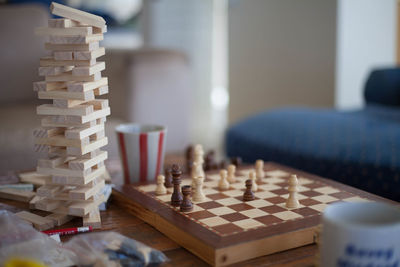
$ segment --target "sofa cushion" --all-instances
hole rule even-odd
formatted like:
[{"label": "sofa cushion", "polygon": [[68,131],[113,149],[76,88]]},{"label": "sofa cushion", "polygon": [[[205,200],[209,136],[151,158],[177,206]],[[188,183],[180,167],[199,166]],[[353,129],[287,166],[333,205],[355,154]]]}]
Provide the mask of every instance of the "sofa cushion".
[{"label": "sofa cushion", "polygon": [[399,186],[400,156],[400,109],[376,106],[370,106],[362,110],[347,112],[341,112],[325,109],[306,109],[302,108],[280,109],[256,115],[234,125],[228,131],[226,137],[226,148],[228,156],[241,156],[245,162],[253,162],[260,158],[269,161],[274,161],[301,169],[346,183],[350,185],[394,199],[400,200],[400,191],[394,188],[394,185]]},{"label": "sofa cushion", "polygon": [[394,106],[400,106],[400,68],[391,68],[389,69],[381,69],[372,71],[366,83],[364,94],[366,103],[369,104],[378,104]]}]

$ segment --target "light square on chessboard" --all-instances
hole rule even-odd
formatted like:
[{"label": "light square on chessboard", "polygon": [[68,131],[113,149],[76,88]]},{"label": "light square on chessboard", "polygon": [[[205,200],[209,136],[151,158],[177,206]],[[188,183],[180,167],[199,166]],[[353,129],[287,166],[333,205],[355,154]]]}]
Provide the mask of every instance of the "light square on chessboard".
[{"label": "light square on chessboard", "polygon": [[272,215],[277,217],[285,221],[288,220],[296,219],[298,218],[302,218],[303,216],[292,211],[285,211],[281,212],[273,214]]},{"label": "light square on chessboard", "polygon": [[299,185],[303,185],[313,183],[313,181],[304,177],[298,177],[298,179]]},{"label": "light square on chessboard", "polygon": [[216,216],[215,217],[211,217],[203,219],[200,219],[199,221],[204,224],[210,227],[218,226],[221,225],[229,223],[230,222],[220,217]]},{"label": "light square on chessboard", "polygon": [[146,185],[138,187],[141,190],[145,192],[151,192],[156,190],[157,185],[155,184],[148,184],[150,185]]},{"label": "light square on chessboard", "polygon": [[243,196],[244,192],[245,191],[234,189],[236,190],[231,190],[223,191],[223,194],[228,196],[231,197],[236,197]]},{"label": "light square on chessboard", "polygon": [[238,182],[230,184],[230,187],[234,189],[240,189],[238,190],[243,189],[245,188],[245,183],[243,182]]},{"label": "light square on chessboard", "polygon": [[255,209],[257,208],[249,210],[241,211],[240,214],[242,214],[250,218],[253,218],[260,217],[268,215],[269,214],[259,209]]},{"label": "light square on chessboard", "polygon": [[208,179],[213,180],[219,180],[220,179],[220,175],[218,174],[210,174],[206,175]]},{"label": "light square on chessboard", "polygon": [[234,224],[246,230],[259,227],[265,225],[260,222],[254,219],[249,218],[249,219],[242,220],[233,222],[233,224]]},{"label": "light square on chessboard", "polygon": [[203,211],[205,210],[201,207],[197,205],[193,205],[193,210],[189,212],[185,212],[189,214],[189,213],[200,212],[198,211]]},{"label": "light square on chessboard", "polygon": [[164,194],[166,195],[161,195],[155,197],[163,202],[167,202],[171,201],[171,198],[172,194]]},{"label": "light square on chessboard", "polygon": [[335,193],[340,192],[340,190],[332,187],[330,186],[324,186],[326,187],[317,188],[313,190],[323,194],[331,194]]},{"label": "light square on chessboard", "polygon": [[216,202],[225,206],[229,206],[231,205],[243,203],[244,202],[239,200],[235,198],[233,198],[227,197],[227,198],[216,200]]},{"label": "light square on chessboard", "polygon": [[263,199],[268,198],[274,197],[277,196],[277,195],[268,191],[258,191],[254,193],[256,197]]},{"label": "light square on chessboard", "polygon": [[258,199],[258,200],[247,201],[246,203],[251,206],[255,208],[259,208],[268,206],[273,205],[273,204],[267,201],[262,199]]},{"label": "light square on chessboard", "polygon": [[268,176],[281,177],[285,177],[290,175],[291,174],[281,170],[275,170],[273,171],[268,171],[265,173],[267,177]]},{"label": "light square on chessboard", "polygon": [[218,187],[218,185],[219,181],[217,180],[212,180],[210,181],[204,182],[204,187],[207,187],[211,188]]},{"label": "light square on chessboard", "polygon": [[278,206],[282,208],[285,208],[287,210],[293,210],[305,207],[303,204],[299,203],[299,206],[295,208],[287,208],[286,205],[286,200],[285,202],[276,204]]},{"label": "light square on chessboard", "polygon": [[270,184],[274,184],[285,183],[285,185],[288,181],[289,180],[285,178],[275,177],[268,177],[263,179],[263,182],[266,182]]},{"label": "light square on chessboard", "polygon": [[206,195],[212,194],[219,193],[219,191],[212,188],[203,188],[203,193]]},{"label": "light square on chessboard", "polygon": [[323,195],[319,196],[313,197],[311,198],[313,199],[320,202],[325,203],[330,203],[338,200],[338,199],[328,195]]},{"label": "light square on chessboard", "polygon": [[270,191],[274,190],[281,189],[281,187],[273,184],[267,184],[269,183],[261,185],[258,187],[266,191]]},{"label": "light square on chessboard", "polygon": [[[300,193],[297,193],[297,199],[300,200],[308,198],[308,197]],[[287,199],[289,196],[289,194],[284,194],[280,196],[284,198]]]},{"label": "light square on chessboard", "polygon": [[218,216],[224,215],[232,213],[235,213],[236,211],[232,209],[231,209],[228,207],[224,206],[222,207],[211,209],[208,210],[208,211]]},{"label": "light square on chessboard", "polygon": [[192,198],[192,202],[195,204],[198,204],[208,202],[213,200],[207,197],[206,197],[201,201],[194,201]]},{"label": "light square on chessboard", "polygon": [[313,205],[308,207],[315,210],[316,210],[320,212],[323,212],[324,210],[328,205],[329,204],[322,203],[320,204]]}]

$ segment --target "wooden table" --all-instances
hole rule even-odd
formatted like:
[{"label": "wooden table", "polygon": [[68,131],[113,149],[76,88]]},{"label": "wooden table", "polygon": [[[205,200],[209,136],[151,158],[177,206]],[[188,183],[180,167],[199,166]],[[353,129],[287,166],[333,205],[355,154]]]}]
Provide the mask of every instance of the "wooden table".
[{"label": "wooden table", "polygon": [[[146,223],[134,216],[126,212],[120,207],[113,203],[111,198],[109,204],[109,208],[105,211],[101,212],[102,228],[100,231],[115,231],[161,251],[171,260],[162,266],[208,266],[206,263],[180,246]],[[315,255],[317,251],[316,245],[310,245],[299,248],[258,258],[233,265],[234,266],[295,266],[300,267],[313,266]],[[0,199],[0,209],[8,209],[12,211],[24,210],[28,210],[28,204],[19,202]],[[64,228],[80,226],[81,222],[78,218],[58,228]],[[69,240],[71,236],[61,237],[63,242]],[[42,216],[45,212],[34,212]]]}]

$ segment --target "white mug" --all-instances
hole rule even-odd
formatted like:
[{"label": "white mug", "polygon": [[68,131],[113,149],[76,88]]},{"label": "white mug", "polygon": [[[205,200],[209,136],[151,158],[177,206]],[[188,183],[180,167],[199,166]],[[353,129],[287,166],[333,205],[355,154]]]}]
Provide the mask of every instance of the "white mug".
[{"label": "white mug", "polygon": [[124,183],[127,184],[141,182],[155,181],[157,176],[162,170],[165,150],[167,129],[163,126],[157,125],[144,125],[132,123],[118,125],[116,128],[122,165],[124,174]]},{"label": "white mug", "polygon": [[373,202],[347,203],[345,202],[330,204],[325,210],[322,217],[322,232],[320,248],[321,266],[326,267],[331,267],[335,266],[340,267],[400,267],[400,211],[399,207],[383,203]]}]

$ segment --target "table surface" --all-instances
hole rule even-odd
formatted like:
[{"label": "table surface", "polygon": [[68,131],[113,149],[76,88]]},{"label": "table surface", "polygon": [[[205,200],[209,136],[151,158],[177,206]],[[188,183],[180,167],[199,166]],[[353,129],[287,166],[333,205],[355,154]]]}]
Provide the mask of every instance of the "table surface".
[{"label": "table surface", "polygon": [[[161,251],[171,260],[162,266],[208,266],[208,264],[179,245],[151,226],[135,216],[127,212],[113,202],[111,196],[107,210],[101,212],[102,225],[102,229],[96,231],[115,231]],[[316,245],[314,244],[266,256],[261,257],[232,265],[233,266],[290,266],[303,267],[314,266],[315,258],[318,249]],[[7,209],[12,211],[25,210],[29,210],[29,204],[10,200],[0,199],[0,209]],[[81,226],[81,219],[77,218],[57,228],[64,228]],[[182,163],[182,157],[170,157],[166,158],[166,165],[173,162]],[[71,236],[60,237],[63,242],[69,240]],[[46,215],[46,212],[38,211],[33,212],[39,215]],[[122,178],[119,174],[117,180]]]}]

